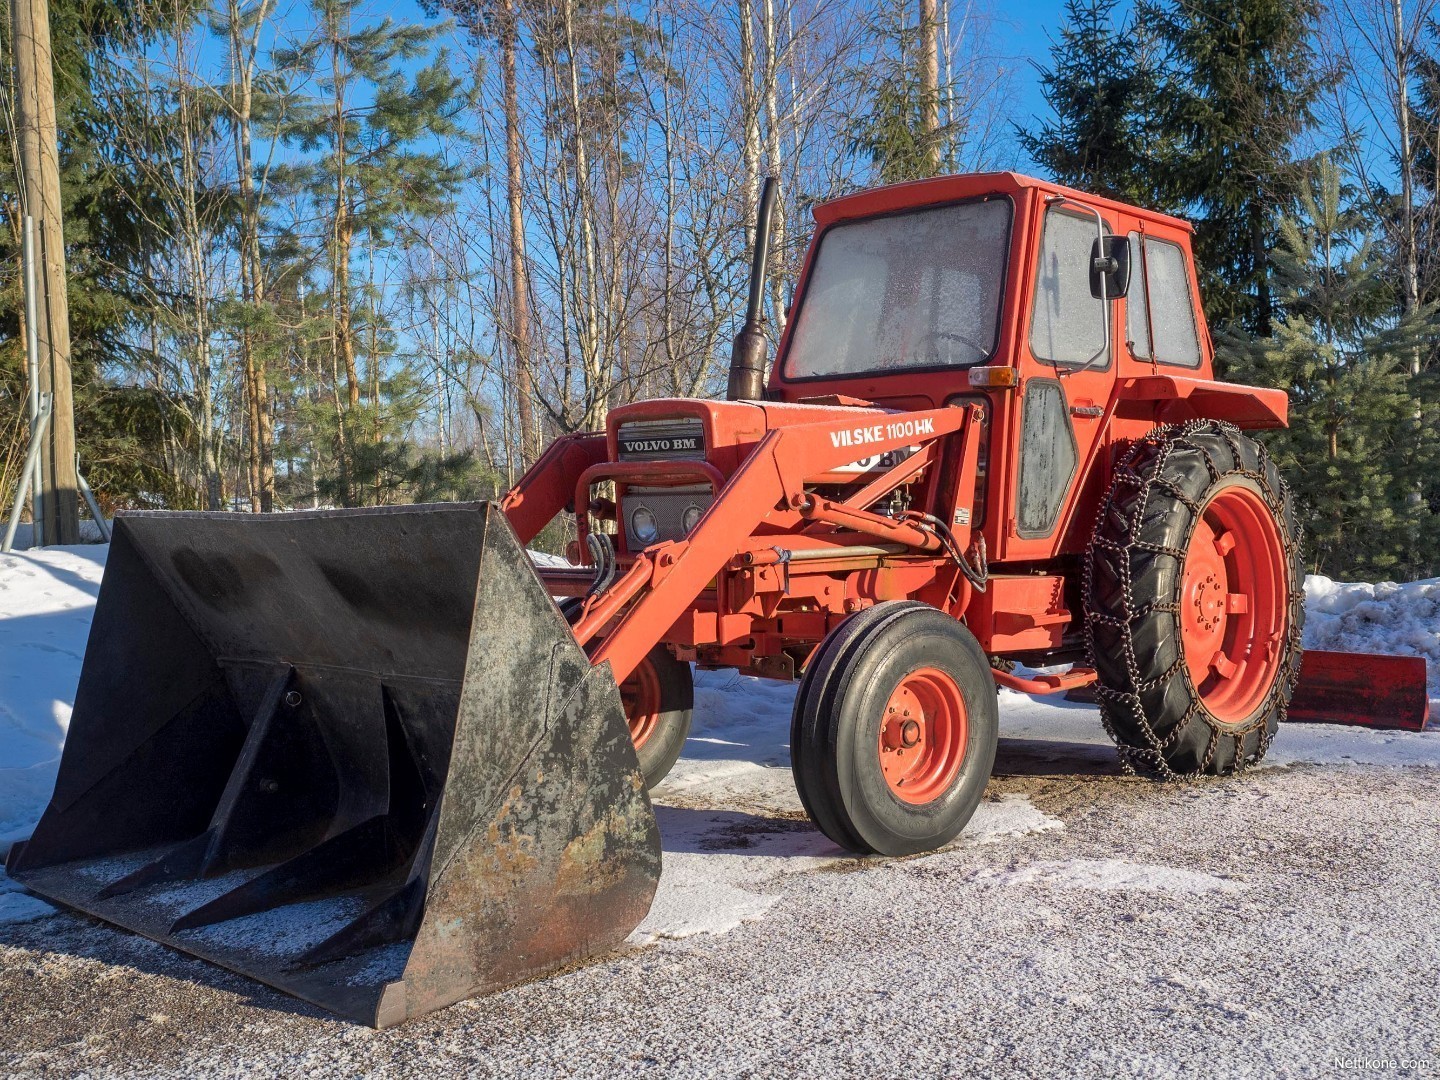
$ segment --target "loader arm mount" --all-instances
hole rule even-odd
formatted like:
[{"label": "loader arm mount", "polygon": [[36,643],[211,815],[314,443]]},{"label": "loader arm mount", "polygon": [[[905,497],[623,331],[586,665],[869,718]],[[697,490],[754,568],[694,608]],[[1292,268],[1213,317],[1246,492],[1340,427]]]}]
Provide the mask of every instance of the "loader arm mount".
[{"label": "loader arm mount", "polygon": [[[805,544],[804,570],[818,574],[834,572],[836,562],[857,558],[872,565],[923,557],[916,571],[933,579],[938,568],[953,566],[934,527],[870,512],[864,507],[929,463],[937,445],[959,437],[953,451],[968,482],[950,497],[961,501],[945,511],[954,522],[946,539],[963,549],[970,541],[969,511],[978,443],[977,412],[969,405],[903,413],[876,413],[861,425],[849,418],[781,427],[767,433],[718,492],[717,497],[691,533],[682,540],[655,545],[635,555],[627,571],[610,588],[590,598],[574,632],[582,646],[601,637],[592,654],[595,664],[608,663],[622,682],[657,643],[678,623],[714,583],[722,594],[734,572],[780,577],[794,590],[802,570],[792,556],[785,557],[782,575],[764,565],[764,553]],[[903,462],[847,503],[818,498],[807,490],[807,481],[867,454],[878,454],[918,446],[919,463]],[[757,532],[766,524],[784,523],[796,531],[788,540]],[[711,621],[718,639],[718,620],[746,614],[717,608]],[[712,643],[698,641],[693,624],[688,635],[691,645]],[[847,612],[840,597],[835,615]]]}]

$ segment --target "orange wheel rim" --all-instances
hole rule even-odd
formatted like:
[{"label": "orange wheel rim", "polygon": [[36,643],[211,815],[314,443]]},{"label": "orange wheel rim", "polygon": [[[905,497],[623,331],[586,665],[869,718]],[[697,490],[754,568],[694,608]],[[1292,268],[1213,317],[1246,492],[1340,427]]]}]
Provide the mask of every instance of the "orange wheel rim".
[{"label": "orange wheel rim", "polygon": [[907,675],[890,695],[880,727],[879,754],[882,772],[892,794],[901,801],[915,806],[930,803],[947,792],[953,784],[963,762],[968,739],[967,713],[961,692],[953,677],[935,668],[922,668]]},{"label": "orange wheel rim", "polygon": [[1182,577],[1179,619],[1184,656],[1191,679],[1209,713],[1223,723],[1242,723],[1261,705],[1273,684],[1282,655],[1288,615],[1288,574],[1285,551],[1275,517],[1260,495],[1247,487],[1233,486],[1218,492],[1204,508],[1187,547]]},{"label": "orange wheel rim", "polygon": [[634,745],[637,750],[652,736],[659,725],[662,710],[660,681],[654,666],[647,657],[619,687],[621,699]]}]

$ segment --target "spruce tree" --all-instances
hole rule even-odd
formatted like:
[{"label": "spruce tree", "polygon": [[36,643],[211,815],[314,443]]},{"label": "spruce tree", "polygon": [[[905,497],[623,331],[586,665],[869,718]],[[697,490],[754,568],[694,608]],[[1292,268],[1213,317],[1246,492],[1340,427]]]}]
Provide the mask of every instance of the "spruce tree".
[{"label": "spruce tree", "polygon": [[1153,162],[1163,157],[1162,135],[1149,120],[1157,104],[1154,50],[1143,20],[1117,26],[1115,12],[1120,0],[1067,0],[1059,41],[1052,42],[1050,67],[1036,66],[1053,118],[1017,133],[1024,151],[1055,180],[1090,192],[1152,207],[1164,204],[1164,192],[1158,187]]},{"label": "spruce tree", "polygon": [[1440,518],[1412,497],[1422,474],[1436,465],[1433,431],[1416,444],[1413,425],[1418,388],[1408,371],[1410,352],[1435,332],[1434,312],[1426,310],[1409,319],[1396,319],[1396,283],[1365,216],[1348,206],[1339,168],[1327,157],[1319,160],[1298,192],[1299,215],[1282,219],[1272,261],[1279,311],[1271,337],[1243,343],[1233,333],[1225,343],[1236,376],[1249,383],[1286,388],[1291,400],[1289,428],[1268,438],[1279,464],[1291,482],[1306,535],[1306,555],[1312,571],[1339,577],[1412,576],[1418,571],[1436,573],[1434,539]]},{"label": "spruce tree", "polygon": [[1211,324],[1238,327],[1266,337],[1276,313],[1267,254],[1275,242],[1280,221],[1293,205],[1303,170],[1295,158],[1298,139],[1314,125],[1314,108],[1325,83],[1314,44],[1318,0],[1144,0],[1137,8],[1137,19],[1151,26],[1165,50],[1166,67],[1156,120],[1169,152],[1156,163],[1158,181],[1196,221],[1195,254],[1203,275],[1202,290]]}]

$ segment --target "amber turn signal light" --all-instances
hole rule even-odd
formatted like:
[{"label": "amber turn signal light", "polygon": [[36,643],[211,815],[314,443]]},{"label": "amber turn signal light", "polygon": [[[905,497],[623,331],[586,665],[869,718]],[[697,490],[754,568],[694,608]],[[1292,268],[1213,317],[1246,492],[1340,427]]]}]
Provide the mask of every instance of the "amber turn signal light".
[{"label": "amber turn signal light", "polygon": [[969,369],[969,382],[971,386],[978,387],[994,388],[1013,387],[1018,384],[1018,371],[1014,368],[1006,366],[980,366]]}]

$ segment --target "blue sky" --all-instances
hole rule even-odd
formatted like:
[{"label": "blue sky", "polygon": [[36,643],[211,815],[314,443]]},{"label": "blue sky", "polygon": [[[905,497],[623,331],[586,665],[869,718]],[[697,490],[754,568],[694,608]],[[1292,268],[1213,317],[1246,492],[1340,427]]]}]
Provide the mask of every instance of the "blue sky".
[{"label": "blue sky", "polygon": [[1016,60],[1014,110],[1013,121],[1028,125],[1032,117],[1045,117],[1049,114],[1032,60],[1048,66],[1051,39],[1057,37],[1064,20],[1064,6],[1061,0],[1035,0],[1035,2],[1021,2],[998,9],[995,30],[1001,49]]}]

